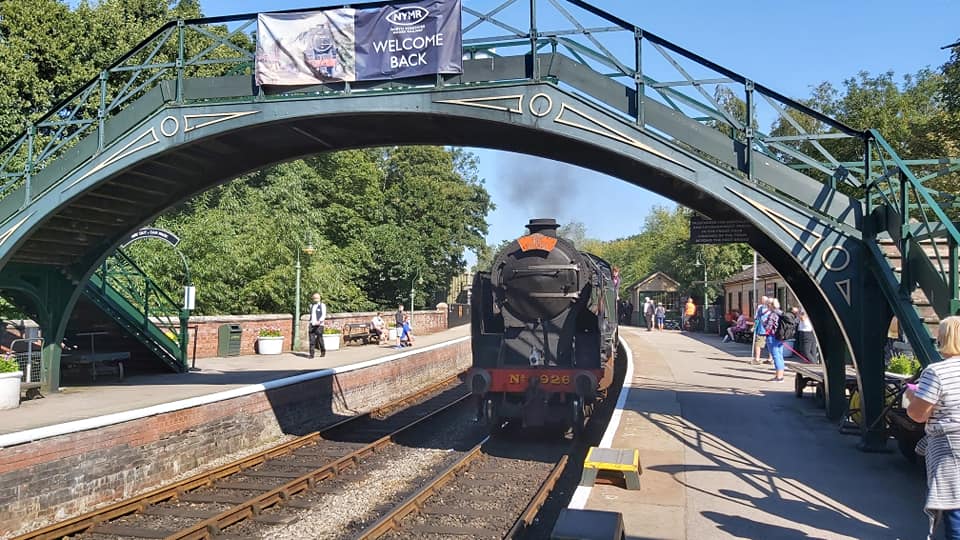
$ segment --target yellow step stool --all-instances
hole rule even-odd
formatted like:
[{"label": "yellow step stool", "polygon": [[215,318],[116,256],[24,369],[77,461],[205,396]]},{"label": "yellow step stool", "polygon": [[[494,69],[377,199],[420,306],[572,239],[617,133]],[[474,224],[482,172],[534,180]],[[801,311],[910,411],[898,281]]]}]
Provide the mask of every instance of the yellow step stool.
[{"label": "yellow step stool", "polygon": [[588,452],[584,462],[580,485],[587,486],[593,486],[600,471],[611,471],[623,474],[627,490],[640,490],[640,473],[639,452],[635,449],[623,449],[591,447]]}]

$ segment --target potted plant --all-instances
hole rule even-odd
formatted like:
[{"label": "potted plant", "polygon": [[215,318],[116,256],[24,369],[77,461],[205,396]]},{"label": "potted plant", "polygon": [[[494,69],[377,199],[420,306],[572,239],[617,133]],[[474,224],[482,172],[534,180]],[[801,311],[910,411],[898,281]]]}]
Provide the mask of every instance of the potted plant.
[{"label": "potted plant", "polygon": [[19,407],[20,397],[20,384],[23,373],[20,369],[18,363],[14,360],[10,358],[0,358],[0,409],[10,409]]},{"label": "potted plant", "polygon": [[323,338],[324,346],[327,351],[338,350],[340,347],[341,330],[335,327],[325,327],[324,329]]},{"label": "potted plant", "polygon": [[284,338],[279,328],[263,328],[259,330],[257,344],[257,349],[259,354],[268,355],[280,354],[283,350],[283,344]]}]

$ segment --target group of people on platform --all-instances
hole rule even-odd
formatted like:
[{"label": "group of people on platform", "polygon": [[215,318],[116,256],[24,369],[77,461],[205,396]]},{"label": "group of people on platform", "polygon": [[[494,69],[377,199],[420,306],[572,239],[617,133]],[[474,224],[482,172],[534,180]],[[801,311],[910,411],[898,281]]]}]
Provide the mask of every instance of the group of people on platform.
[{"label": "group of people on platform", "polygon": [[[313,293],[311,297],[311,304],[309,308],[309,349],[308,358],[315,358],[315,351],[319,349],[321,358],[325,356],[326,351],[323,339],[327,314],[327,308],[319,293]],[[404,305],[400,304],[394,315],[397,331],[397,337],[396,348],[408,347],[414,344],[410,313],[404,310]],[[389,329],[382,316],[382,312],[377,312],[368,324],[370,331],[377,337],[378,343],[388,339]]]}]

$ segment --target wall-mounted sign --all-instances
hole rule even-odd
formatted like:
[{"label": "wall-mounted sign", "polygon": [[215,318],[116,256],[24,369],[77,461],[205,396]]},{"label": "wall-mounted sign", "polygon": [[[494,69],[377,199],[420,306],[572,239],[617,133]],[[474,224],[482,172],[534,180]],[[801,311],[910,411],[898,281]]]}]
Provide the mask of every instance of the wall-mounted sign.
[{"label": "wall-mounted sign", "polygon": [[144,227],[134,232],[128,237],[127,241],[122,244],[121,247],[126,247],[136,241],[146,239],[158,239],[163,240],[169,243],[173,246],[177,246],[180,241],[179,237],[173,233],[162,229],[149,227]]},{"label": "wall-mounted sign", "polygon": [[748,221],[729,221],[711,220],[695,215],[690,220],[690,242],[694,244],[717,244],[740,243],[748,243],[752,226]]}]

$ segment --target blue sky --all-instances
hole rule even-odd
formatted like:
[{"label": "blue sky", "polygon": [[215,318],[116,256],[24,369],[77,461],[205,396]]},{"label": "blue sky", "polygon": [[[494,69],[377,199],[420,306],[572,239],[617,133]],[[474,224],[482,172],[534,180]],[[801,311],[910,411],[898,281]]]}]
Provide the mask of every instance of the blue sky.
[{"label": "blue sky", "polygon": [[[842,81],[862,70],[875,74],[893,70],[897,78],[925,67],[936,69],[949,59],[948,51],[939,49],[960,39],[960,2],[953,0],[812,0],[790,3],[768,0],[691,1],[594,0],[596,6],[790,97],[805,98],[816,84],[827,80],[839,86]],[[650,208],[655,205],[673,205],[672,201],[605,175],[535,157],[478,149],[480,172],[497,208],[489,217],[490,229],[488,244],[516,236],[530,217],[556,217],[563,223],[574,219],[585,224],[588,236],[608,240],[638,233]],[[289,0],[200,0],[205,16],[326,6],[330,3]],[[554,182],[553,197],[533,199],[516,187],[519,174],[535,173]],[[479,2],[493,7],[495,2]]]}]

